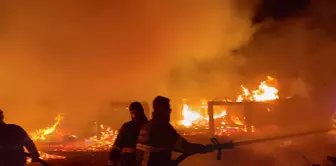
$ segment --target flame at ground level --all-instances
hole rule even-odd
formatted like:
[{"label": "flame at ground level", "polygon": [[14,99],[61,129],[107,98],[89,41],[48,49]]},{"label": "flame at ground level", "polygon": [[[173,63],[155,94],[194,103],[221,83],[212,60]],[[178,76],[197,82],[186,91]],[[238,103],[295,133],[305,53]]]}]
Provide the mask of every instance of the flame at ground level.
[{"label": "flame at ground level", "polygon": [[55,132],[56,128],[60,123],[63,118],[61,115],[58,115],[55,120],[55,123],[50,127],[49,127],[42,129],[38,130],[35,132],[31,134],[31,137],[34,141],[39,140],[46,140],[46,138],[47,136],[53,134],[51,133]]},{"label": "flame at ground level", "polygon": [[[100,132],[98,135],[92,136],[88,138],[79,138],[74,135],[67,135],[57,129],[63,117],[59,115],[55,118],[55,123],[50,127],[38,130],[31,134],[31,138],[35,141],[37,141],[38,147],[48,148],[51,151],[105,151],[111,148],[117,136],[118,132],[117,130],[114,130],[108,126],[100,125]],[[40,158],[44,160],[54,159],[64,159],[67,157],[58,155],[48,154],[43,152],[39,152],[40,154]],[[55,145],[50,145],[50,137],[55,136],[55,135],[61,138],[62,143]],[[31,162],[31,159],[28,159],[28,162]],[[47,144],[47,147],[43,146]],[[67,140],[63,139],[67,138]]]}]

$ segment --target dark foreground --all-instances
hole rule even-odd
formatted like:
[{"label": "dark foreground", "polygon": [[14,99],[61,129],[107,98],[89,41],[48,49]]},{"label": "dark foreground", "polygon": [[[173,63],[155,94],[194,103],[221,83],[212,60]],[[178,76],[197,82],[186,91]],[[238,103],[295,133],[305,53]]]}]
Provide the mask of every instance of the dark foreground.
[{"label": "dark foreground", "polygon": [[[196,155],[186,159],[180,166],[221,166],[225,165],[232,166],[306,166],[314,164],[322,164],[326,156],[336,155],[336,135],[330,134],[321,134],[319,135],[302,137],[288,140],[275,141],[264,143],[260,143],[253,145],[242,147],[238,147],[232,150],[224,150],[222,154],[222,160],[216,160],[216,153],[214,152],[210,154],[200,155]],[[53,166],[107,166],[107,152],[58,152],[57,154],[67,156],[67,160],[61,160],[47,161]],[[40,165],[38,164],[30,164],[33,165]]]}]

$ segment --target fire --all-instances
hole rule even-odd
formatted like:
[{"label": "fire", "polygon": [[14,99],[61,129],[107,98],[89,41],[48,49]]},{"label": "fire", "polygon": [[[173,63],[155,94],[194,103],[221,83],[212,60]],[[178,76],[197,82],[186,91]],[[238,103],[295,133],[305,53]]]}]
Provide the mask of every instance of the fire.
[{"label": "fire", "polygon": [[[55,122],[51,127],[43,128],[45,129],[40,129],[35,132],[31,134],[31,137],[34,141],[41,140],[43,141],[47,139],[48,136],[55,132],[55,131],[57,127],[60,123],[63,118],[61,115],[59,115],[55,118]],[[40,155],[40,158],[44,160],[53,159],[63,159],[67,158],[65,156],[61,156],[57,155],[49,154],[42,152],[39,151]],[[29,164],[31,161],[31,159],[29,157],[27,161]]]},{"label": "fire", "polygon": [[[241,86],[243,93],[237,97],[237,102],[250,101],[254,101],[258,102],[275,100],[279,98],[278,94],[279,90],[273,86],[271,85],[276,81],[273,77],[268,76],[266,81],[261,81],[257,89],[252,91],[243,86]],[[201,126],[206,126],[207,128],[209,117],[206,115],[201,114],[202,110],[203,109],[207,109],[207,102],[203,101],[199,109],[192,109],[189,105],[185,104],[183,106],[182,112],[183,120],[182,120],[178,123],[183,126],[188,128],[192,127]],[[237,117],[233,116],[227,117],[227,111],[228,110],[224,109],[221,111],[219,111],[219,113],[214,115],[214,119],[219,119],[221,120],[220,124],[219,129],[224,129],[229,127],[231,126],[228,126],[227,120],[229,120],[236,126],[240,126],[242,129],[245,125],[243,121]]]},{"label": "fire", "polygon": [[238,96],[237,101],[237,102],[241,102],[246,100],[249,101],[256,101],[258,102],[275,100],[279,98],[278,94],[279,90],[271,85],[272,82],[276,80],[275,79],[269,76],[268,76],[266,81],[262,81],[259,85],[258,89],[252,91],[252,93],[246,88],[243,86],[241,86],[242,90],[243,90],[243,94]]},{"label": "fire", "polygon": [[[185,105],[184,103],[182,113],[184,119],[180,121],[180,124],[186,127],[190,127],[194,124],[198,123],[198,125],[202,125],[201,121],[202,122],[204,122],[209,120],[209,117],[207,116],[203,116],[200,112],[202,111],[200,110],[194,110],[190,108],[189,107],[186,103]],[[222,118],[223,117],[227,115],[227,114],[226,110],[224,110],[219,113],[214,115],[214,119]],[[207,110],[207,106],[203,103],[201,107],[202,108],[206,108]]]},{"label": "fire", "polygon": [[55,124],[54,122],[53,126],[38,130],[35,132],[31,134],[31,137],[34,141],[39,140],[46,140],[47,138],[47,136],[51,135],[56,129],[57,127],[60,123],[63,118],[61,115],[58,115],[55,120]]},{"label": "fire", "polygon": [[192,124],[193,122],[203,118],[203,117],[200,113],[200,112],[189,109],[189,106],[186,104],[184,104],[182,112],[182,114],[184,118],[180,123],[185,126],[188,127],[192,126]]},{"label": "fire", "polygon": [[[81,139],[74,135],[69,136],[59,131],[56,131],[57,127],[60,123],[63,118],[61,115],[58,115],[55,120],[55,123],[50,127],[45,128],[37,131],[31,134],[31,138],[36,141],[36,140],[40,140],[44,141],[49,140],[52,134],[57,134],[57,136],[73,138],[71,142],[64,142],[56,145],[50,144],[47,145],[47,148],[42,145],[38,147],[40,147],[48,149],[48,151],[105,151],[109,149],[113,144],[117,136],[118,132],[117,130],[114,130],[110,127],[104,125],[100,125],[100,132],[98,135],[87,138],[87,139],[83,138]],[[40,154],[40,158],[44,160],[57,160],[64,159],[67,157],[52,154],[48,154],[43,152],[39,152]],[[27,162],[30,163],[31,159],[28,158]]]},{"label": "fire", "polygon": [[242,126],[246,125],[237,117],[233,116],[232,117],[231,115],[231,120],[236,124]]},{"label": "fire", "polygon": [[95,149],[99,149],[106,150],[110,148],[113,144],[114,143],[117,136],[118,132],[117,130],[114,130],[110,127],[102,125],[100,125],[101,133],[100,131],[100,136],[93,136],[87,139],[86,138],[87,147],[94,150]]},{"label": "fire", "polygon": [[96,135],[86,138],[79,137],[74,135],[62,135],[62,133],[61,132],[61,136],[71,138],[70,141],[65,141],[61,143],[55,144],[50,144],[44,147],[50,151],[62,151],[60,152],[77,151],[85,152],[92,151],[105,151],[110,149],[114,143],[118,133],[118,131],[113,129],[110,127],[104,125],[100,125],[100,132]]}]

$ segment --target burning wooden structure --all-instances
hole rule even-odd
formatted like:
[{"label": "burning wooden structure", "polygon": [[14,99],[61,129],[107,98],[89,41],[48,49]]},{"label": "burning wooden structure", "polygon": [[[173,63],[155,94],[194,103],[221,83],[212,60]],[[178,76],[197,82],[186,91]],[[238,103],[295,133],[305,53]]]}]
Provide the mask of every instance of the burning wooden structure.
[{"label": "burning wooden structure", "polygon": [[333,118],[333,111],[326,103],[321,100],[317,100],[307,99],[296,97],[292,97],[294,98],[272,100],[270,101],[259,102],[251,101],[243,102],[221,101],[209,101],[208,104],[209,128],[209,132],[213,137],[215,134],[217,129],[214,116],[216,106],[224,106],[228,108],[226,112],[226,117],[231,117],[233,110],[229,107],[239,106],[240,108],[241,114],[246,132],[253,132],[257,129],[270,127],[274,126],[279,129],[284,129],[284,130],[296,128],[323,128],[332,127],[336,122]]},{"label": "burning wooden structure", "polygon": [[[238,106],[242,108],[241,110],[241,114],[243,117],[244,121],[244,125],[245,131],[250,132],[254,132],[254,128],[257,126],[265,125],[265,123],[267,124],[267,121],[270,121],[274,120],[274,114],[272,111],[272,107],[274,107],[274,105],[275,101],[269,102],[246,102],[214,101],[209,101],[208,104],[209,126],[209,131],[212,136],[216,135],[215,134],[216,126],[215,127],[214,110],[215,106],[223,106],[227,107],[234,106]],[[227,117],[231,117],[232,110],[231,112],[230,109],[225,113],[227,113]],[[263,116],[258,116],[259,113],[259,115],[264,114]],[[265,119],[269,119],[268,120],[265,122]],[[260,119],[264,119],[261,122]]]}]

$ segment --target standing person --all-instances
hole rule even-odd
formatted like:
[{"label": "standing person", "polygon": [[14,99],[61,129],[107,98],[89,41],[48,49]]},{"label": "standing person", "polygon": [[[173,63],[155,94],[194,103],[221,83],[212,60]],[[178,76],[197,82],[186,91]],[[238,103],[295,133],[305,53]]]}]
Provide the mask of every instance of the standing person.
[{"label": "standing person", "polygon": [[[206,153],[214,151],[212,144],[206,145],[191,143],[186,140],[180,135],[176,131],[169,122],[170,122],[170,117],[171,111],[170,104],[170,100],[165,97],[159,96],[154,99],[153,104],[153,118],[144,125],[141,129],[138,139],[136,149],[137,147],[137,157],[136,162],[137,166],[166,166],[170,165],[171,161],[171,153],[174,151],[184,153],[191,152],[202,153]],[[229,148],[234,145],[228,144]]]},{"label": "standing person", "polygon": [[134,166],[135,164],[135,158],[136,143],[138,135],[142,125],[146,123],[148,121],[143,108],[140,102],[134,102],[130,104],[129,109],[131,116],[131,121],[124,123],[120,129],[116,140],[110,152],[109,156],[108,165],[110,166],[114,166],[118,165],[123,166]]},{"label": "standing person", "polygon": [[27,149],[30,154],[32,158],[32,162],[36,162],[39,158],[39,154],[37,149],[35,145],[23,128],[17,125],[13,124],[6,124],[4,121],[4,114],[2,110],[0,110],[0,165],[3,166],[25,166],[26,164],[26,155],[25,157],[24,147]]}]

